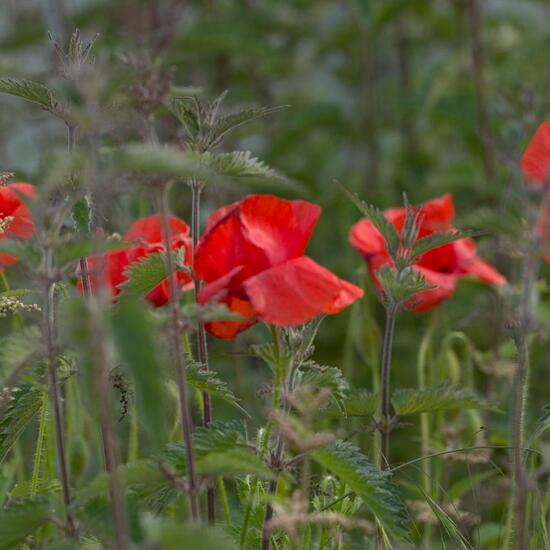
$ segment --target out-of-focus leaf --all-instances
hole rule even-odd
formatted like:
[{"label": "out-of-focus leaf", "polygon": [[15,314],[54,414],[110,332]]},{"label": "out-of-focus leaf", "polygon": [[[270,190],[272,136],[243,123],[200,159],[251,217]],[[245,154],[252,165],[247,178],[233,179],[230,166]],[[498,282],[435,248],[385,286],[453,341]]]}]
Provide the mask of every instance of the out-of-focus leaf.
[{"label": "out-of-focus leaf", "polygon": [[423,254],[429,251],[453,242],[461,239],[470,237],[476,234],[472,231],[461,231],[463,232],[447,233],[435,233],[419,239],[412,245],[409,259],[411,261]]},{"label": "out-of-focus leaf", "polygon": [[546,430],[550,429],[550,405],[545,405],[543,408],[543,413],[538,419],[532,434],[530,435],[527,446],[530,447]]},{"label": "out-of-focus leaf", "polygon": [[38,497],[36,498],[23,500],[11,503],[0,510],[0,550],[9,550],[15,548],[40,527],[48,522],[49,518],[52,513],[52,509],[47,499]]},{"label": "out-of-focus leaf", "polygon": [[66,116],[63,108],[59,101],[56,100],[52,91],[44,85],[27,79],[3,78],[0,81],[0,93],[4,93],[10,95],[25,99],[39,105],[44,109],[62,117]]},{"label": "out-of-focus leaf", "polygon": [[327,448],[313,450],[312,458],[321,465],[331,471],[349,486],[355,493],[361,497],[367,506],[388,533],[399,540],[409,540],[410,532],[409,520],[404,502],[399,494],[397,488],[384,473],[366,459],[360,450],[349,442],[338,441]]},{"label": "out-of-focus leaf", "polygon": [[138,410],[143,413],[143,421],[149,429],[149,434],[157,444],[163,443],[166,430],[165,410],[163,406],[165,399],[165,387],[163,371],[159,363],[154,336],[154,328],[150,318],[150,310],[145,303],[139,300],[124,300],[112,311],[111,326],[116,348],[123,363],[131,373],[135,383],[137,404]]},{"label": "out-of-focus leaf", "polygon": [[435,412],[445,410],[476,409],[483,409],[487,410],[494,409],[495,407],[469,389],[453,387],[446,384],[442,384],[437,386],[424,389],[413,389],[411,388],[399,389],[394,392],[391,399],[396,414],[403,416],[408,415],[429,412]]}]

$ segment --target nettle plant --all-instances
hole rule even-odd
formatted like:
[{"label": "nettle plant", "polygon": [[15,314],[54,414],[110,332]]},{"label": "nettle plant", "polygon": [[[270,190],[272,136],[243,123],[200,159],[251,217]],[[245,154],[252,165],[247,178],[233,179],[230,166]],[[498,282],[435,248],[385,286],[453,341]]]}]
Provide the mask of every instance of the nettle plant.
[{"label": "nettle plant", "polygon": [[[10,329],[1,342],[0,452],[1,470],[0,548],[181,548],[213,549],[224,548],[412,548],[422,540],[430,545],[434,523],[461,548],[472,548],[459,507],[461,498],[488,475],[483,473],[440,493],[443,471],[429,462],[434,456],[453,455],[471,464],[491,459],[479,411],[495,408],[474,392],[473,369],[484,360],[464,333],[448,332],[436,345],[434,321],[423,337],[417,359],[419,388],[389,389],[395,321],[400,311],[424,312],[451,297],[459,277],[469,274],[496,287],[505,287],[504,277],[478,257],[473,239],[452,227],[454,208],[449,194],[414,208],[410,204],[383,213],[344,190],[366,217],[353,227],[349,239],[366,260],[388,319],[372,388],[351,387],[338,367],[319,364],[315,359],[315,342],[322,320],[363,299],[363,289],[337,276],[304,253],[322,209],[305,200],[287,200],[271,194],[252,194],[214,211],[203,225],[200,200],[206,186],[252,184],[297,193],[300,188],[245,151],[217,151],[232,129],[281,109],[264,107],[224,114],[221,96],[208,104],[193,91],[174,86],[173,72],[148,59],[128,59],[124,76],[114,90],[107,87],[90,55],[92,47],[74,33],[67,51],[56,46],[60,64],[59,92],[29,80],[0,79],[0,91],[33,102],[67,126],[67,152],[55,154],[45,168],[41,184],[11,183],[13,175],[3,174],[0,190],[1,273],[0,316],[11,317]],[[265,326],[266,341],[252,345],[247,354],[264,363],[273,376],[253,414],[209,364],[207,336],[228,341],[258,322]],[[515,404],[515,518],[525,518],[527,477],[523,415],[532,283],[541,240],[538,236],[525,263],[531,283],[524,296],[524,314],[513,335],[520,351]],[[402,464],[392,464],[389,439],[393,430],[413,430],[409,421],[420,415],[421,456]],[[113,201],[127,206],[134,195],[140,195],[142,216],[129,222],[123,235],[105,233]],[[191,225],[170,213],[175,196],[190,204]],[[215,401],[223,401],[234,410],[234,419],[216,419]],[[20,269],[28,288],[9,288],[12,269]],[[165,120],[180,124],[175,135],[165,131]],[[410,469],[421,469],[420,483],[411,482]],[[519,549],[525,536],[517,525],[515,535]],[[445,431],[450,421],[457,430]]]}]

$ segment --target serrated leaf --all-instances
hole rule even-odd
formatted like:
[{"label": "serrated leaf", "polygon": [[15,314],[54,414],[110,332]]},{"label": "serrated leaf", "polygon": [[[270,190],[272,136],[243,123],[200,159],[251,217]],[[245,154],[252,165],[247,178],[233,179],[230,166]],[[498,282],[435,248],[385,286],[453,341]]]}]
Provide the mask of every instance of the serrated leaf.
[{"label": "serrated leaf", "polygon": [[213,396],[221,399],[237,408],[246,414],[246,412],[239,403],[238,399],[228,387],[227,383],[218,378],[215,372],[211,371],[202,370],[200,365],[189,360],[186,368],[187,378],[187,382],[196,389],[202,392],[206,392]]},{"label": "serrated leaf", "polygon": [[10,95],[25,99],[39,105],[44,109],[63,117],[63,115],[60,103],[56,100],[53,93],[49,88],[42,84],[27,79],[3,78],[0,81],[0,93],[4,93]]},{"label": "serrated leaf", "polygon": [[369,391],[365,389],[355,389],[350,392],[349,398],[344,403],[345,414],[350,417],[366,417],[375,415],[379,406],[379,401],[378,394]]},{"label": "serrated leaf", "polygon": [[0,463],[4,461],[9,451],[24,430],[39,411],[42,401],[42,391],[28,383],[22,383],[10,389],[5,390],[7,393],[1,396],[0,421]]},{"label": "serrated leaf", "polygon": [[434,233],[432,234],[417,240],[411,246],[409,259],[411,262],[423,254],[429,251],[464,238],[471,237],[475,233],[470,231],[465,232],[443,233]]},{"label": "serrated leaf", "polygon": [[166,257],[165,252],[158,252],[149,254],[130,264],[124,273],[129,279],[120,285],[121,292],[118,297],[118,301],[134,300],[145,297],[151,290],[167,278],[166,265]]},{"label": "serrated leaf", "polygon": [[47,499],[38,497],[36,498],[23,500],[11,503],[0,510],[0,550],[7,550],[15,548],[40,527],[47,523],[52,512],[51,507]]},{"label": "serrated leaf", "polygon": [[396,413],[401,416],[429,412],[436,412],[444,410],[477,409],[481,409],[490,410],[495,408],[491,404],[481,397],[476,394],[470,389],[454,387],[446,384],[442,384],[437,386],[423,389],[399,389],[394,392],[391,399],[392,404]]},{"label": "serrated leaf", "polygon": [[546,430],[550,429],[550,405],[545,405],[543,408],[543,413],[538,419],[534,428],[533,432],[529,438],[527,445],[527,447],[530,447]]},{"label": "serrated leaf", "polygon": [[214,153],[206,152],[201,155],[201,164],[218,177],[235,179],[249,183],[278,184],[289,185],[290,181],[260,160],[252,156],[249,151],[237,151],[226,153]]},{"label": "serrated leaf", "polygon": [[196,138],[200,132],[201,126],[196,110],[192,108],[190,103],[191,97],[172,97],[168,103],[168,107],[171,111],[185,127],[186,131],[191,138]]},{"label": "serrated leaf", "polygon": [[240,126],[257,119],[277,112],[287,107],[286,105],[286,106],[253,108],[247,109],[220,117],[214,126],[212,131],[214,138],[212,145],[218,144],[228,132]]},{"label": "serrated leaf", "polygon": [[374,206],[368,204],[363,201],[354,193],[350,191],[343,185],[339,184],[342,190],[355,205],[371,222],[380,233],[384,239],[388,252],[394,261],[396,260],[401,240],[397,231],[393,225],[388,221],[383,212]]},{"label": "serrated leaf", "polygon": [[405,302],[419,293],[434,288],[434,286],[427,283],[424,277],[421,273],[416,271],[411,267],[407,267],[399,271],[388,265],[384,265],[376,272],[376,276],[386,296],[392,299],[394,303],[400,304]]},{"label": "serrated leaf", "polygon": [[302,366],[299,374],[298,383],[302,385],[311,386],[315,388],[324,388],[330,391],[331,397],[339,408],[343,410],[345,405],[344,404],[348,396],[349,386],[343,375],[342,371],[338,368],[329,366],[319,365],[312,361],[307,361]]},{"label": "serrated leaf", "polygon": [[356,494],[362,498],[366,505],[383,527],[387,533],[400,540],[409,540],[410,532],[409,520],[405,506],[396,486],[392,483],[388,476],[382,472],[363,455],[360,450],[349,442],[339,441],[327,448],[317,449],[312,452],[312,457],[317,463],[331,471],[350,487]]}]

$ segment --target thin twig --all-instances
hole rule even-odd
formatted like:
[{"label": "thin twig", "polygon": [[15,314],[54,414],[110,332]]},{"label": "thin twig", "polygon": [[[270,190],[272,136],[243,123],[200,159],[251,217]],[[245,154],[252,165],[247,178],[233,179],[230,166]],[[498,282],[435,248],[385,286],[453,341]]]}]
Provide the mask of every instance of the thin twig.
[{"label": "thin twig", "polygon": [[188,396],[185,366],[185,359],[182,346],[180,331],[179,292],[171,249],[171,236],[168,216],[167,189],[166,185],[162,185],[159,194],[159,211],[163,227],[167,277],[169,289],[170,324],[169,329],[173,357],[175,362],[176,378],[180,402],[180,407],[185,443],[186,461],[188,478],[190,502],[192,516],[195,521],[200,521],[200,504],[195,471],[193,448],[193,431]]}]

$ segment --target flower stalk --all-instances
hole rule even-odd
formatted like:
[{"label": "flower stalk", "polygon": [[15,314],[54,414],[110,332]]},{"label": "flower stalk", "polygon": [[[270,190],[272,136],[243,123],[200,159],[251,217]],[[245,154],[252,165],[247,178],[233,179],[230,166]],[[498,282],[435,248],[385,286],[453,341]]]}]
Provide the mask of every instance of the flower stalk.
[{"label": "flower stalk", "polygon": [[179,300],[179,290],[176,280],[176,275],[173,258],[171,252],[167,197],[168,187],[162,184],[159,194],[159,212],[162,222],[166,255],[166,267],[169,290],[169,302],[170,314],[169,333],[173,357],[176,369],[176,381],[179,395],[180,407],[185,444],[186,462],[191,513],[194,521],[200,521],[200,504],[195,469],[193,449],[193,429],[188,396],[188,392],[185,368],[185,361],[180,334],[181,325],[178,298]]}]

